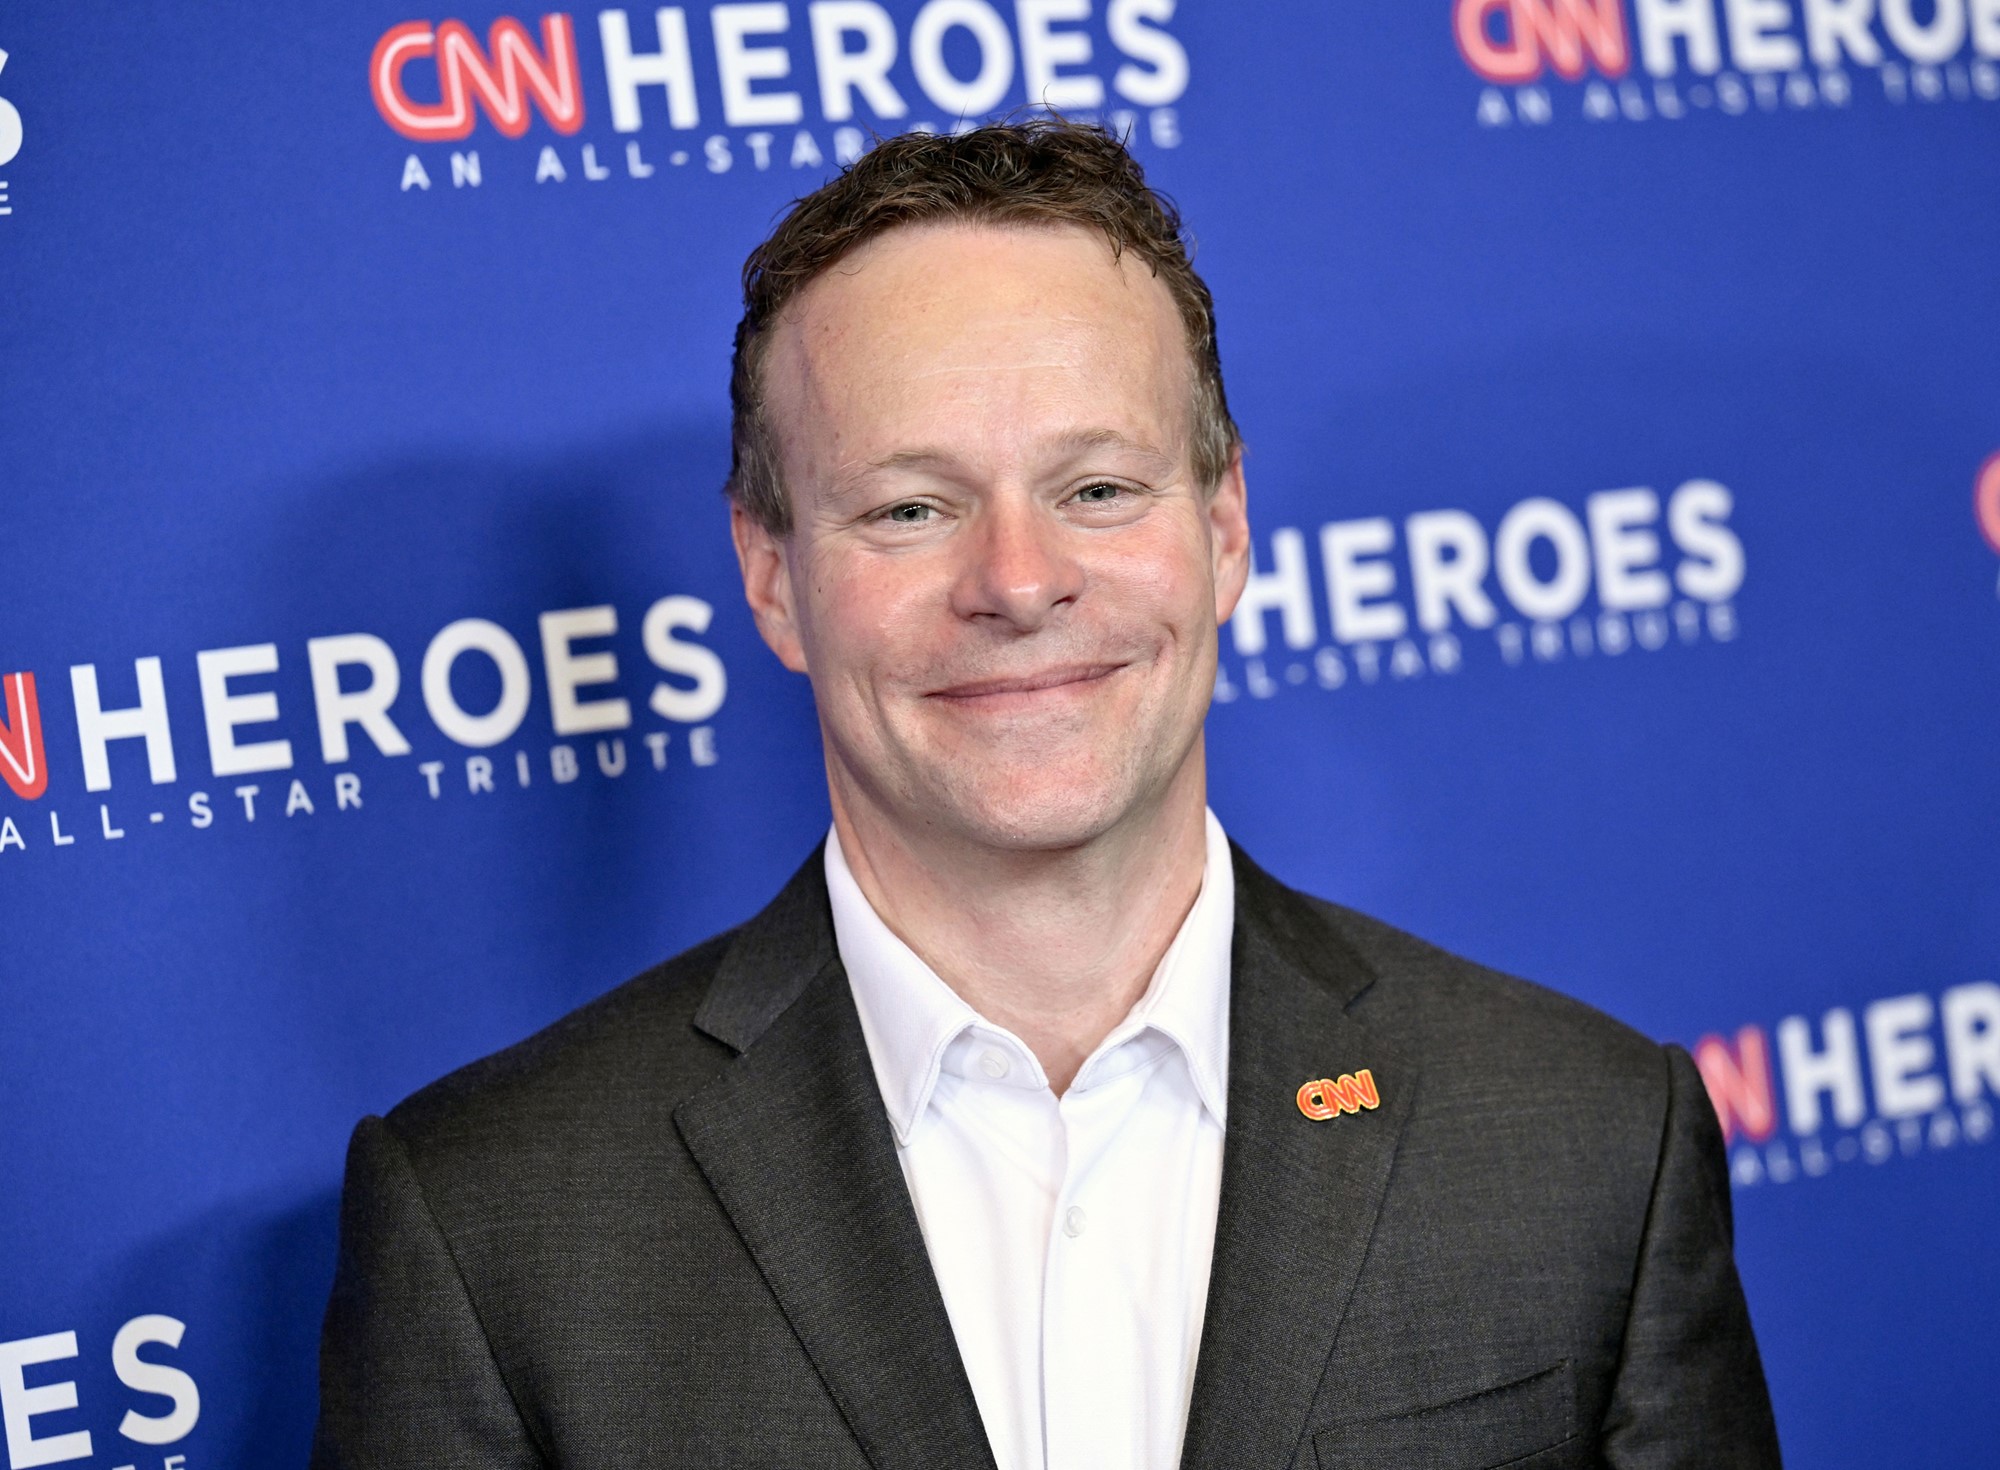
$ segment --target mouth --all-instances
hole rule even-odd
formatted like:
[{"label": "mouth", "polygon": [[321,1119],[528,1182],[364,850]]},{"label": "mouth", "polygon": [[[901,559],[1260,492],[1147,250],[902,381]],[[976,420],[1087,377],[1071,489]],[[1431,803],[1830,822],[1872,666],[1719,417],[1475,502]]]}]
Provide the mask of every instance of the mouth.
[{"label": "mouth", "polygon": [[929,697],[963,705],[986,701],[997,703],[1022,697],[1073,692],[1100,683],[1124,667],[1122,663],[1084,663],[1058,666],[1026,675],[963,682],[932,691]]}]

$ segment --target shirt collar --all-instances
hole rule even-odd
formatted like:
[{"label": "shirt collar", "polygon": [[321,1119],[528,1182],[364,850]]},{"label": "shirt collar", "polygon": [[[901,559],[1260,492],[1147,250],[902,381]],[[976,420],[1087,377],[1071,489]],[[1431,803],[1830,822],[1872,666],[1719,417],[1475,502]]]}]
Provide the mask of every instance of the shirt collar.
[{"label": "shirt collar", "polygon": [[[824,862],[837,946],[849,981],[880,1090],[899,1143],[903,1145],[928,1106],[947,1050],[961,1034],[976,1029],[1007,1040],[1024,1056],[1032,1055],[1019,1039],[980,1016],[886,925],[862,892],[847,863],[836,831],[829,831]],[[1075,1085],[1086,1088],[1108,1065],[1113,1052],[1151,1031],[1165,1037],[1180,1050],[1203,1105],[1220,1125],[1225,1120],[1230,958],[1235,913],[1233,868],[1227,838],[1213,811],[1205,813],[1206,851],[1202,887],[1140,1000],[1083,1065]]]}]

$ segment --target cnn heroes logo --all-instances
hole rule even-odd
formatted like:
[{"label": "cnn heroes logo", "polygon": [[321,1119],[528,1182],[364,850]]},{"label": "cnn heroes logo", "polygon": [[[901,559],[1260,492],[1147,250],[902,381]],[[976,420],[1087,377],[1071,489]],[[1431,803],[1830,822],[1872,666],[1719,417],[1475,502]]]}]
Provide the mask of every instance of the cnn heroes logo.
[{"label": "cnn heroes logo", "polygon": [[[77,1382],[61,1377],[60,1365],[79,1358],[79,1336],[74,1330],[0,1343],[0,1424],[4,1424],[8,1470],[20,1470],[90,1459],[96,1451],[90,1430],[64,1427],[64,1420],[81,1405]],[[118,1423],[117,1434],[135,1444],[154,1448],[178,1443],[194,1430],[200,1416],[200,1394],[195,1380],[182,1369],[140,1355],[141,1349],[178,1349],[186,1324],[170,1316],[151,1314],[133,1318],[118,1328],[109,1351],[118,1382],[141,1398],[141,1407],[154,1410],[163,1399],[166,1413],[144,1413],[129,1407]],[[185,1470],[186,1456],[173,1453],[158,1460],[161,1470]],[[31,1368],[38,1382],[28,1383]]]},{"label": "cnn heroes logo", "polygon": [[[1188,52],[1167,28],[1177,0],[1031,0],[931,0],[899,14],[873,0],[758,1],[601,12],[581,29],[569,14],[545,14],[532,24],[504,15],[479,32],[461,20],[403,22],[381,35],[368,62],[369,87],[383,121],[412,142],[454,144],[473,138],[483,121],[505,140],[524,139],[536,117],[561,139],[506,165],[539,185],[652,178],[663,170],[814,169],[859,158],[872,131],[938,130],[1021,104],[1051,108],[1166,148],[1180,142],[1175,104],[1189,83]],[[448,156],[407,154],[399,183],[402,191],[483,187],[488,168],[477,149],[453,149]],[[580,137],[601,106],[611,135]]]},{"label": "cnn heroes logo", "polygon": [[[1585,497],[1580,509],[1541,495],[1514,503],[1492,526],[1463,508],[1423,511],[1398,522],[1381,516],[1326,523],[1312,539],[1295,527],[1272,532],[1268,568],[1254,567],[1230,625],[1230,644],[1241,663],[1218,668],[1217,699],[1268,698],[1287,684],[1332,689],[1456,673],[1468,658],[1467,636],[1475,634],[1509,666],[1660,651],[1674,643],[1733,640],[1738,630],[1732,601],[1744,582],[1744,546],[1729,524],[1734,495],[1714,480],[1694,478],[1663,497],[1649,486],[1608,490]],[[1323,598],[1315,593],[1312,562],[1315,545]]]},{"label": "cnn heroes logo", "polygon": [[[418,676],[422,709],[440,736],[479,755],[418,761],[414,772],[428,796],[491,794],[502,786],[569,785],[588,775],[614,781],[633,769],[667,770],[677,736],[692,766],[713,766],[719,759],[711,720],[727,697],[727,674],[720,656],[697,639],[712,623],[713,607],[697,597],[671,594],[652,603],[639,620],[640,647],[656,678],[639,693],[642,712],[667,728],[639,729],[641,713],[619,685],[623,674],[617,653],[603,643],[621,631],[618,610],[609,604],[546,611],[537,620],[540,668],[554,743],[533,750],[521,740],[536,682],[528,653],[507,627],[472,616],[441,627],[422,652]],[[357,631],[306,640],[315,742],[324,766],[343,767],[366,745],[385,758],[410,756],[408,701],[395,713],[403,688],[404,662],[385,639]],[[279,645],[270,642],[198,651],[194,658],[210,773],[218,780],[290,772],[300,763],[299,741],[274,729],[285,717],[271,680],[282,669]],[[94,662],[69,668],[76,737],[86,792],[113,790],[112,749],[127,741],[141,744],[152,785],[173,785],[181,776],[161,657],[146,655],[116,677],[129,703],[109,694]],[[184,807],[188,825],[206,830],[231,811],[245,823],[280,810],[286,819],[362,808],[362,780],[355,770],[337,770],[328,775],[189,792]],[[0,777],[23,800],[38,800],[49,787],[48,749],[33,672],[0,675]],[[46,836],[0,815],[0,853],[74,845],[80,825],[51,809]],[[127,837],[127,818],[105,800],[83,832],[109,842]],[[136,804],[146,825],[163,824],[167,813]]]},{"label": "cnn heroes logo", "polygon": [[1834,1007],[1817,1020],[1798,1014],[1778,1021],[1774,1038],[1760,1025],[1745,1025],[1732,1037],[1704,1035],[1693,1051],[1731,1148],[1731,1173],[1738,1186],[1825,1176],[1841,1163],[1875,1163],[1987,1141],[1995,1131],[1994,1100],[2000,1097],[2000,984],[1979,982],[1948,989],[1936,998],[1920,992],[1879,999],[1859,1009]]},{"label": "cnn heroes logo", "polygon": [[2000,102],[2000,0],[1628,0],[1576,0],[1454,0],[1451,25],[1466,66],[1489,85],[1476,104],[1481,125],[1546,124],[1556,117],[1556,102],[1544,80],[1584,84],[1573,100],[1578,115],[1589,121],[1677,120],[1704,111],[1728,116],[1849,106],[1859,84],[1848,68],[1874,72],[1882,96],[1892,104]]}]

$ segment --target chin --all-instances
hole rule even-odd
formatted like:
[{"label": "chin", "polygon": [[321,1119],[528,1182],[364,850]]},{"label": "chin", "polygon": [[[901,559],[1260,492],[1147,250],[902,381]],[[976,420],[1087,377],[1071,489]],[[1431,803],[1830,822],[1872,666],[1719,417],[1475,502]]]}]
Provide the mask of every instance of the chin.
[{"label": "chin", "polygon": [[1074,772],[1065,779],[1051,779],[1049,768],[1041,765],[1033,770],[990,773],[989,777],[955,784],[943,803],[950,816],[946,819],[975,841],[1008,851],[1049,851],[1080,847],[1111,829],[1132,809],[1141,794],[1130,770]]}]

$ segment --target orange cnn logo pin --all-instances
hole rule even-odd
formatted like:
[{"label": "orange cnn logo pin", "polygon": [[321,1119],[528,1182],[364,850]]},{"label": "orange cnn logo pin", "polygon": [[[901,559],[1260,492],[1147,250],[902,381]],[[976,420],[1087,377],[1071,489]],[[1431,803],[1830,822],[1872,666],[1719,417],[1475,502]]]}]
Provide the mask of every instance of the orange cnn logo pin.
[{"label": "orange cnn logo pin", "polygon": [[1297,1092],[1297,1104],[1303,1115],[1312,1120],[1328,1120],[1342,1113],[1354,1114],[1364,1109],[1373,1110],[1379,1107],[1379,1094],[1372,1070],[1364,1069],[1354,1074],[1344,1074],[1336,1080],[1324,1078],[1307,1081]]}]

